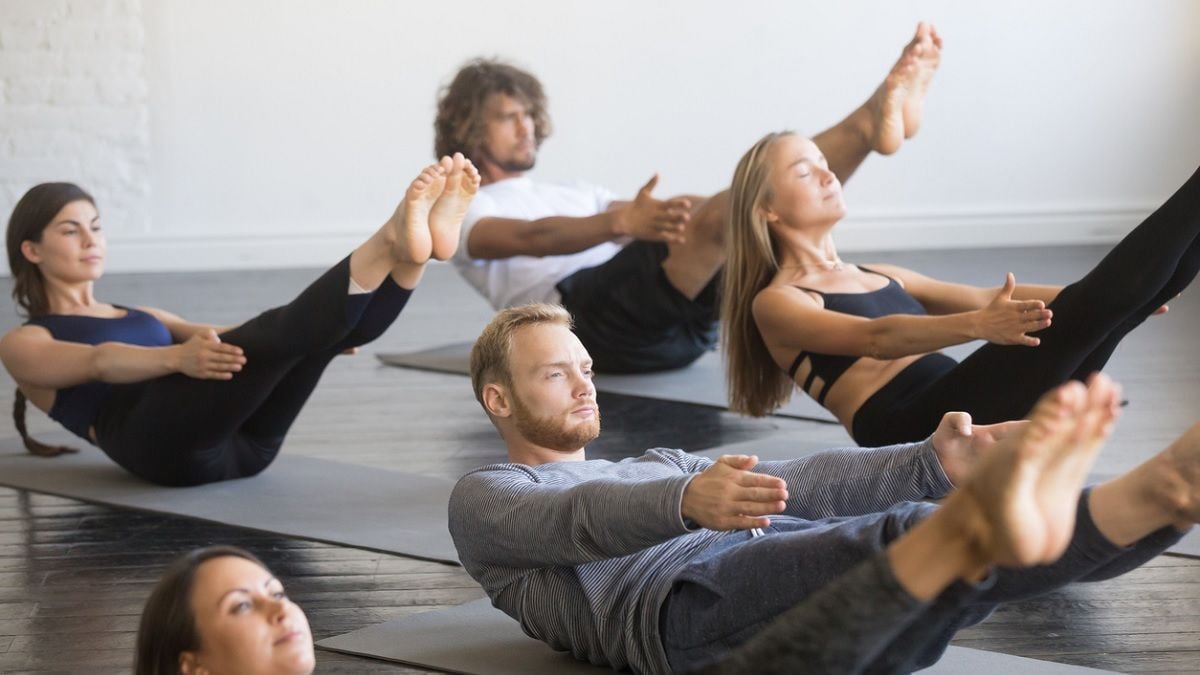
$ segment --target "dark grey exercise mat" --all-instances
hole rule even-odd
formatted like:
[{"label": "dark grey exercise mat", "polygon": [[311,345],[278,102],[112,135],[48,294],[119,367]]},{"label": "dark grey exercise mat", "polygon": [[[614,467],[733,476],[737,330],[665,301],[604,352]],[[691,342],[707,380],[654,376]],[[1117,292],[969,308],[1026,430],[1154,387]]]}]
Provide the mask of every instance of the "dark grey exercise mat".
[{"label": "dark grey exercise mat", "polygon": [[[690,366],[678,370],[634,375],[598,374],[595,379],[597,389],[605,392],[710,406],[724,409],[728,407],[723,367],[719,353],[708,352]],[[377,358],[386,365],[458,374],[469,374],[469,354],[472,343],[464,342],[413,352],[376,354]],[[789,403],[774,414],[778,415],[833,424],[838,424],[831,414],[805,395],[798,392]]]},{"label": "dark grey exercise mat", "polygon": [[64,431],[38,435],[41,441],[80,448],[82,452],[50,458],[32,456],[25,451],[19,439],[0,439],[0,484],[98,503],[190,517],[290,536],[458,564],[457,556],[448,532],[447,507],[453,482],[446,479],[284,454],[256,477],[185,488],[162,487],[140,480],[120,468],[98,450]]},{"label": "dark grey exercise mat", "polygon": [[[577,661],[565,653],[554,651],[544,644],[525,635],[518,623],[491,605],[489,600],[481,599],[454,608],[423,613],[379,624],[316,642],[323,649],[429,668],[445,672],[472,675],[596,675],[613,670]],[[922,672],[938,675],[969,673],[976,675],[1046,674],[1098,673],[1103,671],[951,646],[940,663]]]}]

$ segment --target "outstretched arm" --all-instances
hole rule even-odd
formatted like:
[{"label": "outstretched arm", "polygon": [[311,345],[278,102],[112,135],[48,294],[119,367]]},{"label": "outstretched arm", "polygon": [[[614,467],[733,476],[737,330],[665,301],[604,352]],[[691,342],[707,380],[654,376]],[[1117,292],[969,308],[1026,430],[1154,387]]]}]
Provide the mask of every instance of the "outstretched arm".
[{"label": "outstretched arm", "polygon": [[681,473],[648,480],[630,481],[616,476],[598,478],[571,485],[547,483],[536,472],[519,464],[480,469],[463,477],[455,487],[450,500],[450,531],[462,560],[514,567],[569,566],[632,554],[688,532],[680,513],[683,491],[693,475]]},{"label": "outstretched arm", "polygon": [[[978,310],[984,308],[1000,293],[1005,289],[1005,283],[995,287],[979,287],[943,281],[929,277],[905,268],[886,264],[873,264],[866,267],[895,278],[932,314],[946,314]],[[1016,284],[1011,291],[1011,299],[1020,301],[1035,300],[1047,305],[1055,299],[1061,290],[1061,286],[1031,284]]]},{"label": "outstretched arm", "polygon": [[889,359],[932,352],[951,346],[981,339],[997,344],[1035,346],[1040,342],[1027,334],[1050,326],[1050,313],[1039,300],[1019,301],[1012,298],[1013,283],[1007,285],[983,308],[941,315],[896,314],[872,319],[827,310],[805,291],[784,286],[769,287],[758,294],[753,305],[753,315],[767,345],[778,349]]},{"label": "outstretched arm", "polygon": [[943,497],[954,487],[941,464],[937,450],[930,440],[917,443],[901,444],[879,448],[850,448],[826,450],[793,460],[761,462],[753,470],[786,481],[789,497],[784,514],[807,519],[860,515],[884,510],[900,502]]},{"label": "outstretched arm", "polygon": [[500,259],[521,255],[541,257],[576,253],[605,242],[625,237],[641,240],[671,242],[682,241],[690,215],[691,201],[684,196],[661,201],[650,194],[659,180],[656,174],[639,191],[634,200],[612,202],[607,210],[592,216],[578,217],[554,216],[533,220],[492,217],[481,218],[471,229],[467,237],[467,252],[472,259]]},{"label": "outstretched arm", "polygon": [[185,343],[166,347],[143,347],[114,342],[103,343],[95,346],[55,340],[46,329],[36,326],[24,326],[11,331],[0,343],[0,358],[9,372],[19,384],[43,388],[60,389],[94,381],[113,383],[126,383],[142,381],[178,372],[199,379],[231,379],[246,361],[240,348],[219,342],[214,333],[198,333]]}]

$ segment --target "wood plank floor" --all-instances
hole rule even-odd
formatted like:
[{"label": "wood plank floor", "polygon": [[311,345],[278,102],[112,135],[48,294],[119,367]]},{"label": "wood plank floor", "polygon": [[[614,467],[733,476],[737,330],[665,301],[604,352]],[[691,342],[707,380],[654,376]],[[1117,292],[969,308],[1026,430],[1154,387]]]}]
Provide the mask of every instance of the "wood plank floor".
[{"label": "wood plank floor", "polygon": [[[480,588],[459,568],[396,556],[302,541],[174,517],[132,512],[0,487],[0,672],[127,672],[141,603],[163,566],[181,551],[211,543],[233,543],[257,552],[287,584],[291,595],[305,608],[318,639],[404,615],[457,604],[483,596]],[[503,449],[462,377],[378,367],[370,352],[421,348],[474,337],[492,312],[447,266],[434,267],[395,327],[360,356],[337,359],[294,428],[283,451],[367,465],[453,477],[474,466],[503,458]],[[1048,596],[1006,606],[985,623],[961,633],[957,644],[1127,672],[1200,672],[1200,560],[1164,556],[1117,581],[1073,586]],[[1097,469],[1110,474],[1126,468],[1162,447],[1200,415],[1200,366],[1195,335],[1200,334],[1200,298],[1185,294],[1167,316],[1150,320],[1118,351],[1109,370],[1124,382],[1131,405]],[[830,446],[849,442],[841,428],[780,418],[754,420],[702,407],[609,395],[600,397],[606,431],[588,450],[591,457],[624,457],[656,445],[700,449],[776,433],[801,431]],[[110,275],[97,290],[101,297],[125,303],[162,306],[198,320],[228,323],[290,297],[316,274],[311,269],[268,272]],[[1103,254],[1103,248],[1077,248],[856,255],[855,260],[897,262],[937,275],[975,283],[996,283],[1009,268],[1021,279],[1063,283],[1077,276]],[[318,651],[319,672],[423,672],[378,662]],[[11,379],[0,376],[0,410],[9,410],[12,400]],[[0,313],[0,331],[17,323],[11,302]],[[31,427],[39,431],[54,427],[43,415],[32,414]]]}]

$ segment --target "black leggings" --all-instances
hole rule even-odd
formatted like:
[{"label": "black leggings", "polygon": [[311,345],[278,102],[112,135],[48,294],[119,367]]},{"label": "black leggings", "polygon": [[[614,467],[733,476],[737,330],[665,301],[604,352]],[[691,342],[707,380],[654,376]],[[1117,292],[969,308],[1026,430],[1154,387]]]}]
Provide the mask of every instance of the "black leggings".
[{"label": "black leggings", "polygon": [[922,439],[932,434],[945,411],[967,410],[977,423],[991,423],[1023,417],[1043,393],[1068,379],[1082,379],[1103,367],[1123,337],[1189,285],[1200,270],[1200,173],[1199,169],[1172,197],[1114,247],[1085,277],[1063,289],[1049,306],[1053,311],[1053,325],[1033,335],[1042,339],[1038,347],[984,345],[960,363],[945,365],[949,358],[936,355],[919,360],[870,397],[854,416],[852,434],[857,442],[870,447]]},{"label": "black leggings", "polygon": [[388,278],[371,294],[349,295],[349,261],[348,257],[324,273],[289,304],[266,311],[242,325],[219,335],[223,341],[243,348],[248,363],[230,380],[203,380],[177,374],[131,384],[114,385],[94,425],[99,446],[114,462],[143,479],[169,486],[195,485],[254,475],[266,468],[275,458],[288,431],[331,360],[344,350],[378,339],[400,313],[412,293]]}]

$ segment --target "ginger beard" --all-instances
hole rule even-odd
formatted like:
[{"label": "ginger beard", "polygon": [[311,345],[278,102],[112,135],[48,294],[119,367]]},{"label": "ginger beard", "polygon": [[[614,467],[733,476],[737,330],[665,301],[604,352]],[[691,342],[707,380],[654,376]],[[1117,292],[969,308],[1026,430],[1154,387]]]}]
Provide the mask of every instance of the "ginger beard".
[{"label": "ginger beard", "polygon": [[584,419],[569,425],[571,414],[538,416],[524,404],[520,397],[514,391],[512,397],[513,421],[516,428],[523,438],[536,445],[556,451],[567,453],[577,451],[599,435],[600,431],[600,408],[593,402],[595,413],[592,417]]}]

